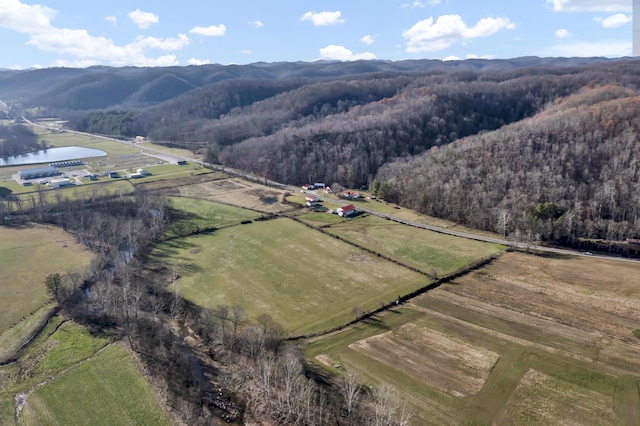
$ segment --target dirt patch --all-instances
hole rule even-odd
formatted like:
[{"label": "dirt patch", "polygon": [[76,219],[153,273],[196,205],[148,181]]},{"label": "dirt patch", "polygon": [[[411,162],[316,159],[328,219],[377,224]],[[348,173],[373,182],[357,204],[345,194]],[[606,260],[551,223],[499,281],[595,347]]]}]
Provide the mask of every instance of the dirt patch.
[{"label": "dirt patch", "polygon": [[354,253],[349,256],[347,260],[350,262],[365,263],[374,263],[370,256],[367,255],[362,253]]},{"label": "dirt patch", "polygon": [[[537,346],[543,345],[550,351],[559,350],[570,356],[583,360],[602,362],[611,371],[633,374],[640,369],[640,340],[633,338],[632,333],[640,319],[640,298],[629,275],[632,270],[638,271],[638,265],[621,265],[616,272],[606,260],[602,266],[609,275],[605,277],[598,269],[598,261],[592,261],[593,265],[574,259],[561,260],[547,259],[515,253],[507,253],[480,273],[470,274],[415,300],[416,304],[428,309],[486,329],[529,342]],[[601,286],[593,286],[594,275],[601,280]],[[569,275],[569,265],[577,270]]]},{"label": "dirt patch", "polygon": [[498,354],[482,348],[476,347],[414,323],[410,323],[392,331],[353,343],[349,347],[405,373],[426,384],[450,395],[461,397],[475,395],[482,387],[490,371],[499,358]]},{"label": "dirt patch", "polygon": [[196,249],[192,249],[188,252],[191,254],[196,254],[200,253],[200,249],[194,248]]},{"label": "dirt patch", "polygon": [[551,377],[531,368],[525,375],[496,420],[493,424],[510,424],[547,425],[553,424],[574,425],[588,424],[593,425],[608,425],[615,424],[616,418],[613,408],[613,401],[612,397]]}]

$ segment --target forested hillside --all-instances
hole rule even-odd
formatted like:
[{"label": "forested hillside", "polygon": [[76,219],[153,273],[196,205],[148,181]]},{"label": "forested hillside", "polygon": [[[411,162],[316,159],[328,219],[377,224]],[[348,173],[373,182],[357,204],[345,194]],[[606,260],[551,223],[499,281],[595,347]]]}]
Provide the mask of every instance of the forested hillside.
[{"label": "forested hillside", "polygon": [[475,227],[514,235],[524,239],[563,240],[573,245],[578,237],[595,238],[609,241],[640,237],[640,90],[620,85],[605,85],[583,88],[577,93],[556,101],[534,117],[502,128],[494,132],[469,137],[443,148],[434,148],[422,155],[397,161],[384,165],[377,176],[375,188],[385,198],[428,214],[446,218]]},{"label": "forested hillside", "polygon": [[640,61],[632,59],[519,58],[508,60],[428,61],[329,63],[288,63],[146,69],[97,67],[84,70],[58,69],[0,73],[0,98],[23,96],[21,107],[39,115],[60,113],[78,130],[130,138],[141,134],[154,141],[201,151],[209,161],[248,171],[268,179],[293,184],[321,181],[353,188],[372,184],[384,198],[439,217],[532,240],[537,237],[572,243],[578,238],[624,239],[638,236],[637,137],[637,110],[635,102],[640,85]]}]

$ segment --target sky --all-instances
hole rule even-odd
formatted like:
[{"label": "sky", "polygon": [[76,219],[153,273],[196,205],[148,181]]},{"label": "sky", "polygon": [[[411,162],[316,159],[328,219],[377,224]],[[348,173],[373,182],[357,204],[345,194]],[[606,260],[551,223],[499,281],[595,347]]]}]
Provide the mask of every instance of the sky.
[{"label": "sky", "polygon": [[472,58],[494,59],[527,56],[554,57],[582,57],[601,56],[614,58],[632,55],[632,0],[259,0],[192,0],[170,1],[148,0],[0,0],[0,68],[17,69],[56,67],[121,66],[179,66],[213,64],[242,64],[266,62],[334,60],[338,61],[428,59],[457,60]]}]

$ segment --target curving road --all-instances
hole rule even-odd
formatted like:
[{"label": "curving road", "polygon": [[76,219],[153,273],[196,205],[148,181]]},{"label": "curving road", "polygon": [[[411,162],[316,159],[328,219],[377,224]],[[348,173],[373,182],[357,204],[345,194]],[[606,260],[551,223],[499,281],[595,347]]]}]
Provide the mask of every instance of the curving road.
[{"label": "curving road", "polygon": [[[528,243],[518,242],[484,236],[466,232],[453,230],[428,224],[410,221],[387,214],[382,213],[369,209],[357,206],[357,210],[385,219],[411,226],[445,234],[473,240],[498,244],[508,246],[515,249],[529,251],[529,250],[575,256],[582,256],[640,264],[640,259],[634,259],[619,257],[599,255],[573,250],[549,247]],[[196,162],[207,168],[220,171],[258,183],[297,193],[300,188],[262,178],[246,172],[225,166],[209,163],[199,159],[171,154],[145,146],[145,150],[140,150],[143,154],[168,161],[172,159],[176,161],[181,160]],[[132,143],[111,137],[64,129],[66,132],[80,134],[108,140],[130,145]],[[348,202],[323,196],[314,191],[306,191],[315,195],[321,200],[335,202],[344,205],[351,204]],[[46,126],[36,124],[23,117],[24,122],[37,127],[46,128]]]}]

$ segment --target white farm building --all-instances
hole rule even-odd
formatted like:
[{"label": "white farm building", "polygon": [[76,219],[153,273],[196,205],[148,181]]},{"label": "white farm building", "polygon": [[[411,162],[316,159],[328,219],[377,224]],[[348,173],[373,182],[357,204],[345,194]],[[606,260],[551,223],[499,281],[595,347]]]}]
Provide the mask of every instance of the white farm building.
[{"label": "white farm building", "polygon": [[59,174],[58,168],[54,166],[48,166],[46,167],[34,168],[23,170],[19,170],[19,177],[24,180],[29,179],[33,179],[54,176]]},{"label": "white farm building", "polygon": [[68,178],[57,178],[59,179],[54,179],[50,180],[49,184],[52,188],[56,188],[73,185],[75,184]]}]

